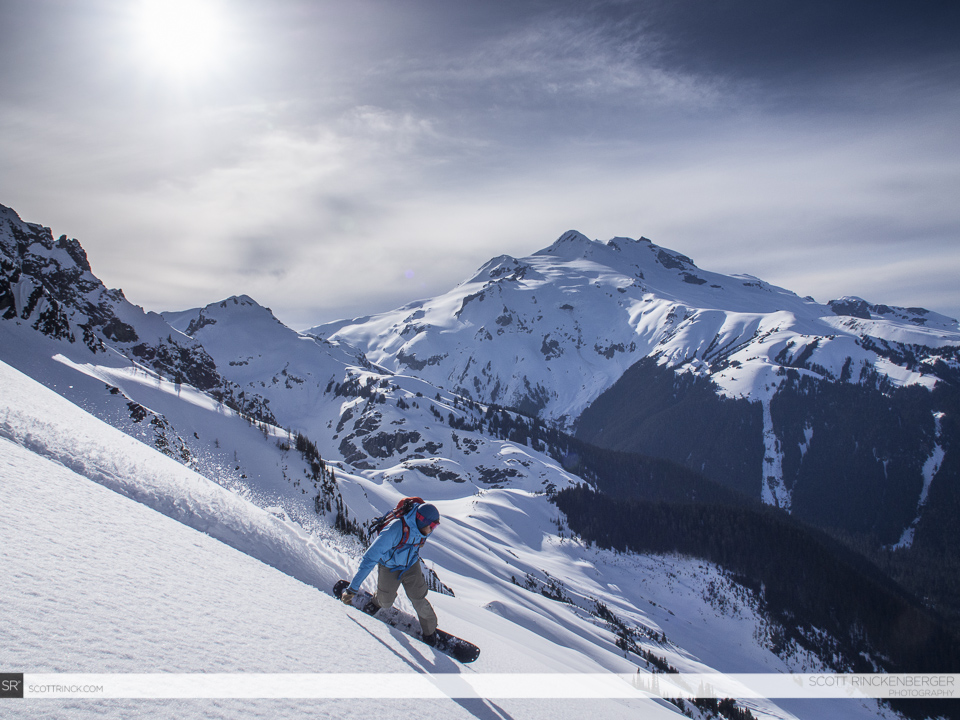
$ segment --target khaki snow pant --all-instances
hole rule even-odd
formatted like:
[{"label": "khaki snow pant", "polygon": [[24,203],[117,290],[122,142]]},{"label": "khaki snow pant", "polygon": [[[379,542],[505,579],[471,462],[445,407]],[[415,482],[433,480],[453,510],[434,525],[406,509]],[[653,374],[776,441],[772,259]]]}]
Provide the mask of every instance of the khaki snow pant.
[{"label": "khaki snow pant", "polygon": [[382,564],[378,565],[378,588],[376,596],[377,603],[383,608],[389,608],[394,604],[400,584],[402,584],[407,595],[417,613],[424,636],[430,635],[437,629],[438,619],[432,606],[426,599],[428,588],[423,573],[420,560],[403,573],[389,570]]}]

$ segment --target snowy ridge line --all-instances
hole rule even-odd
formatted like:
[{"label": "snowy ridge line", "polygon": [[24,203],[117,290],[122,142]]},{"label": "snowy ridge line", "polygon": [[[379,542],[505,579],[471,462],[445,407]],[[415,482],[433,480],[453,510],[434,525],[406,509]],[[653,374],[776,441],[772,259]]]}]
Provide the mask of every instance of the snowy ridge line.
[{"label": "snowy ridge line", "polygon": [[315,540],[299,527],[282,520],[105,423],[6,364],[0,361],[0,385],[4,390],[0,403],[0,435],[30,451],[55,462],[92,481],[216,539],[233,548],[324,592],[336,581],[339,571],[320,558]]},{"label": "snowy ridge line", "polygon": [[561,672],[555,673],[330,673],[195,673],[63,674],[35,673],[23,674],[24,699],[106,698],[167,699],[240,699],[244,698],[311,699],[645,699],[651,697],[693,699],[892,699],[908,697],[953,698],[960,692],[960,673],[926,674],[737,673],[670,673],[666,674]]}]

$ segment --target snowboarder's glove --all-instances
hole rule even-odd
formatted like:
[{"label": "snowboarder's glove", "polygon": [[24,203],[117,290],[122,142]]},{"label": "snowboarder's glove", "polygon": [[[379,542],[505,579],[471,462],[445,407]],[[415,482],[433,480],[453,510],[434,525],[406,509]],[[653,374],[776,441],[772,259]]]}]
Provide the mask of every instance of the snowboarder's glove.
[{"label": "snowboarder's glove", "polygon": [[344,604],[348,605],[352,605],[352,602],[356,595],[356,593],[352,591],[348,588],[349,589],[344,590],[341,596],[341,600]]}]

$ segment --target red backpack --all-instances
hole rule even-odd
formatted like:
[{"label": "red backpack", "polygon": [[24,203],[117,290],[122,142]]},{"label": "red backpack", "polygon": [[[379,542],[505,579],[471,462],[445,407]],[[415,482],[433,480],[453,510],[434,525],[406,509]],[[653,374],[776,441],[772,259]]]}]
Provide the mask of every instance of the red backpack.
[{"label": "red backpack", "polygon": [[[409,535],[409,527],[405,519],[405,517],[413,507],[421,505],[425,502],[422,498],[414,496],[401,499],[395,508],[371,522],[371,530],[378,535],[389,524],[396,519],[400,519],[402,526],[402,533],[400,542],[393,549],[401,548],[407,542]],[[425,536],[417,545],[421,546],[427,541]]]}]

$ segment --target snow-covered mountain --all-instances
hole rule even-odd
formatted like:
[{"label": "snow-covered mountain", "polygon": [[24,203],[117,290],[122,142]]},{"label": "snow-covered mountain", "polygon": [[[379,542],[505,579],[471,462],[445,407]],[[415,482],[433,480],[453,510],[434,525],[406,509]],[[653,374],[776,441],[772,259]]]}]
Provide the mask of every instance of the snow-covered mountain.
[{"label": "snow-covered mountain", "polygon": [[264,308],[247,296],[229,298],[201,309],[162,314],[171,326],[202,345],[214,361],[220,375],[246,397],[258,397],[257,405],[267,409],[270,417],[282,418],[284,426],[297,428],[311,436],[321,434],[322,425],[317,416],[318,407],[324,404],[324,395],[331,392],[332,386],[343,380],[346,367],[370,366],[362,353],[339,343],[329,342],[300,334],[283,325],[268,308]]},{"label": "snow-covered mountain", "polygon": [[603,244],[572,230],[543,250],[521,260],[503,255],[485,264],[475,276],[444,295],[371,317],[332,323],[308,330],[310,334],[347,342],[365,352],[372,361],[395,372],[408,371],[441,386],[481,401],[517,408],[570,429],[588,405],[640,360],[652,356],[661,364],[710,377],[727,397],[764,397],[782,367],[817,366],[822,375],[839,378],[850,360],[849,374],[858,379],[864,367],[873,368],[896,384],[934,383],[933,353],[916,367],[904,367],[863,345],[864,338],[883,345],[960,346],[958,321],[925,310],[873,306],[853,297],[822,305],[749,276],[726,276],[699,269],[690,259],[644,239],[615,238]]},{"label": "snow-covered mountain", "polygon": [[[566,461],[563,436],[540,431],[536,423],[435,382],[422,372],[440,363],[393,362],[356,338],[321,338],[291,330],[249,297],[233,297],[205,308],[158,315],[144,312],[96,280],[78,242],[60,238],[0,208],[0,547],[22,549],[10,556],[4,598],[18,617],[0,664],[34,672],[308,672],[593,673],[648,674],[657,669],[754,673],[841,669],[765,614],[762,595],[737,584],[724,569],[698,559],[607,551],[573,536],[550,497],[583,481],[580,464]],[[481,645],[481,660],[465,669],[365,617],[350,612],[327,595],[331,583],[357,565],[364,523],[411,494],[430,498],[440,508],[444,522],[424,552],[443,627]],[[661,701],[449,701],[418,708],[417,715],[500,717],[635,717],[678,716],[679,706]],[[893,717],[873,703],[765,700],[740,701],[756,717]],[[304,704],[259,702],[248,706],[235,703],[152,706],[161,716],[294,715]],[[501,265],[515,267],[519,284],[543,272],[542,288],[564,294],[546,270],[520,270],[520,262],[503,260],[487,266],[492,291]],[[628,373],[628,341],[623,350],[592,351],[609,369],[608,387]],[[83,701],[54,709],[90,714],[141,707]],[[544,362],[590,353],[541,338]],[[453,317],[489,303],[491,297],[450,304]],[[932,318],[913,332],[949,333],[949,321]],[[516,310],[492,331],[535,322]],[[573,287],[550,317],[575,311]],[[49,715],[50,706],[24,704],[24,715]],[[683,708],[695,718],[711,715],[688,702]],[[374,702],[360,701],[350,712],[375,711]],[[628,294],[596,280],[616,300]],[[347,708],[342,701],[322,708],[331,715]],[[867,651],[860,662],[885,663]],[[544,296],[530,294],[530,305],[544,304]],[[585,277],[596,271],[583,261]]]},{"label": "snow-covered mountain", "polygon": [[[946,446],[960,438],[947,438],[944,428],[955,426],[956,402],[943,388],[960,384],[960,331],[957,321],[920,308],[896,308],[847,297],[823,305],[749,276],[726,276],[698,268],[691,259],[644,239],[615,238],[603,244],[572,230],[543,250],[521,260],[502,255],[483,266],[475,276],[443,295],[374,316],[318,326],[308,333],[360,348],[373,363],[395,372],[410,373],[474,400],[517,408],[601,446],[659,456],[679,462],[737,490],[825,526],[875,537],[877,542],[907,546],[923,533],[922,518],[936,487],[953,483],[941,473]],[[906,436],[898,430],[905,421],[912,425]]]}]

